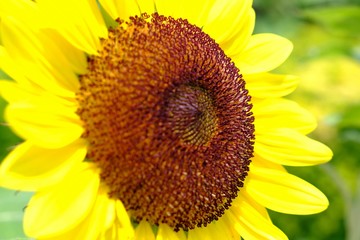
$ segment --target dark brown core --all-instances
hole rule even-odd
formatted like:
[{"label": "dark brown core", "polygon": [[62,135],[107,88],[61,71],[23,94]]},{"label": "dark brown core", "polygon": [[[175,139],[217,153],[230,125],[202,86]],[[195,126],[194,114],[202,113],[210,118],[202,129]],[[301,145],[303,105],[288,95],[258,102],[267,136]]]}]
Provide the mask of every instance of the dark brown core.
[{"label": "dark brown core", "polygon": [[212,97],[206,90],[198,86],[184,85],[180,85],[174,89],[166,98],[167,102],[166,113],[168,125],[179,138],[186,142],[196,145],[205,145],[210,143],[211,138],[216,131],[217,127],[217,118]]},{"label": "dark brown core", "polygon": [[254,128],[249,95],[244,87],[245,83],[239,71],[214,41],[199,28],[182,19],[175,19],[154,14],[150,16],[133,17],[126,23],[119,21],[119,26],[109,30],[109,38],[103,40],[98,56],[89,56],[88,61],[88,73],[80,77],[81,88],[77,94],[79,105],[78,113],[84,124],[85,132],[83,136],[89,143],[88,159],[98,164],[101,170],[101,179],[110,189],[109,194],[111,198],[120,199],[132,217],[136,220],[145,219],[153,224],[165,223],[176,229],[192,229],[197,226],[204,226],[223,215],[243,184],[253,152]]}]

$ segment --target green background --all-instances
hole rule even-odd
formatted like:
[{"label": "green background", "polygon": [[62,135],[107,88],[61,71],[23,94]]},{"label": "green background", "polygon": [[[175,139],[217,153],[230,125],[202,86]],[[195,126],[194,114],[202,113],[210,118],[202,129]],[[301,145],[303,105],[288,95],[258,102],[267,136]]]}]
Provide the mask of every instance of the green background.
[{"label": "green background", "polygon": [[[333,149],[334,153],[333,159],[330,163],[319,166],[302,168],[288,168],[289,171],[312,183],[320,189],[328,196],[330,203],[329,209],[320,214],[305,216],[288,215],[271,212],[273,222],[283,230],[291,239],[300,240],[319,240],[323,239],[338,240],[360,240],[360,234],[360,173],[360,33],[360,0],[298,0],[294,1],[282,0],[255,0],[254,5],[257,15],[255,33],[272,32],[289,38],[294,44],[294,51],[289,60],[277,71],[301,76],[303,80],[296,91],[288,97],[299,102],[315,114],[319,122],[319,128],[310,136],[325,143]],[[0,188],[0,240],[17,239],[25,239],[22,230],[22,215],[31,193],[18,192]],[[9,151],[22,140],[13,135],[0,115],[0,159],[4,158]],[[0,113],[2,113],[6,103],[0,98]],[[0,80],[7,77],[0,72]]]},{"label": "green background", "polygon": [[298,168],[288,168],[289,171],[312,183],[324,192],[329,197],[330,205],[327,210],[319,214],[304,216],[299,216],[271,213],[273,221],[279,227],[288,235],[289,239],[304,240],[317,240],[321,239],[340,240],[360,240],[360,129],[360,2],[356,0],[329,1],[319,0],[299,0],[295,1],[279,0],[255,0],[254,4],[257,15],[256,32],[273,32],[289,38],[294,44],[294,50],[288,61],[277,71],[294,74],[300,76],[302,80],[298,88],[289,98],[296,100],[315,114],[319,122],[317,130],[312,133],[312,137],[325,143],[333,149],[334,157],[330,163],[314,167]]}]

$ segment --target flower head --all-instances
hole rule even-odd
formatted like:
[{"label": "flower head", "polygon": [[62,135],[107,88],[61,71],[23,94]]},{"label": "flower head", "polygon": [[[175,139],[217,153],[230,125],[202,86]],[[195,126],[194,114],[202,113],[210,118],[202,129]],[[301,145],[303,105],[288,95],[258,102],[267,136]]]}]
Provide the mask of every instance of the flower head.
[{"label": "flower head", "polygon": [[328,205],[326,197],[312,185],[286,172],[282,165],[305,166],[323,163],[331,159],[331,151],[325,146],[305,136],[315,128],[315,119],[295,102],[281,98],[293,91],[297,83],[297,77],[268,73],[286,60],[293,47],[288,40],[273,34],[252,34],[255,16],[250,1],[142,1],[88,0],[16,1],[6,0],[0,3],[2,45],[0,47],[0,67],[15,81],[0,81],[0,95],[9,102],[5,112],[6,119],[13,131],[25,140],[6,157],[0,168],[0,185],[12,189],[35,192],[25,211],[24,228],[28,236],[41,239],[240,239],[286,239],[285,235],[271,222],[266,209],[295,214],[309,214],[323,211]]}]

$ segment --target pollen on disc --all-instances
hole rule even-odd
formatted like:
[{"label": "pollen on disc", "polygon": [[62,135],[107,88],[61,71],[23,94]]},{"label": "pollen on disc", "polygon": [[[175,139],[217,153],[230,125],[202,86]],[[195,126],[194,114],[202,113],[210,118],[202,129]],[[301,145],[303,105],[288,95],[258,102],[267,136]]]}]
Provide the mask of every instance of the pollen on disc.
[{"label": "pollen on disc", "polygon": [[101,170],[101,181],[108,186],[110,198],[121,200],[131,217],[138,221],[144,219],[153,224],[165,223],[176,230],[181,229],[187,230],[206,225],[222,216],[238,193],[248,172],[248,166],[253,153],[254,129],[249,95],[239,71],[216,43],[199,28],[182,19],[176,19],[155,14],[149,16],[145,14],[139,17],[132,17],[126,22],[118,20],[118,27],[109,30],[108,39],[103,39],[97,56],[88,56],[88,72],[80,77],[80,90],[76,93],[79,106],[77,113],[83,122],[85,130],[83,136],[89,143],[88,159],[98,165]]}]

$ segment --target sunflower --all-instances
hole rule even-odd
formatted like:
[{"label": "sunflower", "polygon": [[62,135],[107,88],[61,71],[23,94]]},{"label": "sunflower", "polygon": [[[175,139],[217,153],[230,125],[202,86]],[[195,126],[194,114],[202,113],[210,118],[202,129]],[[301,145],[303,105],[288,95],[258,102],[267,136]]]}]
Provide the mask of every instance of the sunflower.
[{"label": "sunflower", "polygon": [[332,153],[326,146],[305,136],[316,127],[315,118],[294,102],[283,98],[295,89],[298,79],[294,76],[269,73],[284,62],[292,50],[292,44],[286,39],[273,34],[252,34],[255,18],[252,1],[195,1],[155,0],[151,1],[109,0],[15,0],[2,0],[0,4],[1,27],[0,68],[14,80],[0,80],[0,94],[9,103],[4,114],[6,121],[14,132],[25,140],[4,158],[0,168],[0,185],[7,188],[35,192],[24,211],[24,231],[28,236],[38,239],[238,239],[287,239],[286,235],[272,223],[266,209],[292,214],[312,214],[325,210],[328,205],[327,199],[317,188],[287,172],[283,166],[307,166],[324,163],[331,158]]}]

